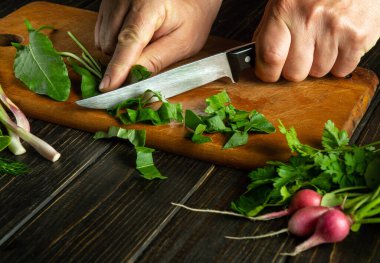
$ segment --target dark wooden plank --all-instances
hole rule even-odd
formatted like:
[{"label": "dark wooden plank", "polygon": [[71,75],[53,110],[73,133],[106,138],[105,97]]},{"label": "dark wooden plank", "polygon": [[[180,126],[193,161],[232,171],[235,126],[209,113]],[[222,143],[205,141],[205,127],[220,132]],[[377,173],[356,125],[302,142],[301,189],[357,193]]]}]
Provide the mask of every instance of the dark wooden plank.
[{"label": "dark wooden plank", "polygon": [[55,198],[52,203],[37,215],[35,219],[5,246],[1,249],[0,256],[3,260],[15,262],[24,261],[32,257],[37,261],[43,262],[47,261],[66,260],[90,262],[97,260],[105,262],[119,262],[126,259],[132,258],[135,253],[150,243],[165,225],[169,223],[173,214],[174,208],[170,205],[170,201],[177,200],[185,202],[205,179],[213,168],[210,164],[160,152],[156,160],[158,167],[170,179],[163,181],[148,181],[139,177],[136,171],[131,166],[134,156],[133,152],[126,144],[118,143],[95,164],[87,170],[63,193]]},{"label": "dark wooden plank", "polygon": [[53,163],[45,159],[38,154],[28,145],[26,145],[27,153],[16,158],[12,157],[10,153],[2,152],[1,155],[24,162],[30,167],[30,174],[15,177],[10,175],[3,175],[0,179],[0,239],[15,227],[29,215],[33,214],[35,209],[40,209],[41,204],[57,195],[58,191],[75,179],[86,167],[96,161],[111,145],[100,141],[94,141],[91,134],[63,127],[57,125],[47,124],[40,121],[33,121],[32,126],[32,132],[49,143],[62,154],[61,158],[57,162]]},{"label": "dark wooden plank", "polygon": [[[281,219],[265,222],[257,222],[253,223],[243,219],[238,219],[226,216],[195,213],[182,209],[167,227],[163,229],[162,233],[142,255],[139,262],[156,262],[163,258],[167,261],[180,262],[279,262],[287,260],[299,262],[326,262],[333,258],[333,262],[375,262],[379,260],[378,248],[380,241],[380,227],[372,225],[364,226],[360,233],[352,233],[344,242],[333,245],[322,245],[293,258],[283,257],[278,253],[291,251],[302,240],[284,234],[273,238],[251,241],[233,241],[224,239],[224,235],[241,236],[267,233],[286,227],[286,219]],[[194,207],[224,210],[229,210],[230,202],[239,196],[244,190],[246,183],[246,173],[223,168],[217,170],[203,186],[188,200],[187,205]],[[358,243],[366,245],[356,248]]]}]

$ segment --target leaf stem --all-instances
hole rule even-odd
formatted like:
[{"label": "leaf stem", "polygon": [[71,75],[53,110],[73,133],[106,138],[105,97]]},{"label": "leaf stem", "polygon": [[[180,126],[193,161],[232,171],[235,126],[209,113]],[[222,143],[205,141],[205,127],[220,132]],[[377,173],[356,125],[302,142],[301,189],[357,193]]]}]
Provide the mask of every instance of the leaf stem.
[{"label": "leaf stem", "polygon": [[364,219],[361,220],[357,222],[359,223],[364,224],[380,223],[380,218],[368,218]]},{"label": "leaf stem", "polygon": [[88,57],[93,63],[99,72],[100,70],[101,72],[101,68],[95,60],[91,55],[89,52],[80,42],[70,31],[67,32],[68,34],[72,39],[82,50]]},{"label": "leaf stem", "polygon": [[86,53],[82,53],[82,57],[84,61],[85,61],[95,70],[100,74],[98,75],[102,75],[101,69],[100,71],[97,67],[97,65],[93,64],[94,63],[90,60],[92,59],[87,58],[89,57],[84,54]]},{"label": "leaf stem", "polygon": [[355,190],[368,190],[368,187],[366,186],[355,186],[351,187],[341,188],[331,192],[330,193],[336,194],[338,193],[350,191]]},{"label": "leaf stem", "polygon": [[90,66],[82,59],[76,55],[70,52],[57,52],[59,55],[72,58],[79,62],[91,72],[95,75],[101,79],[101,75],[95,70]]}]

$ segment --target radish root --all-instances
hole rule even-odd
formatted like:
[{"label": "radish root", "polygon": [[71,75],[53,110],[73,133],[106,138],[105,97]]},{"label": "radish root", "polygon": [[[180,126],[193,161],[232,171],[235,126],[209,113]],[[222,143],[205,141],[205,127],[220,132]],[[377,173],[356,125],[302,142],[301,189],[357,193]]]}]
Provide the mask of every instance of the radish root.
[{"label": "radish root", "polygon": [[254,236],[243,236],[239,237],[229,236],[225,236],[225,238],[229,239],[238,240],[259,239],[264,238],[271,237],[284,233],[288,233],[288,229],[286,228],[276,231],[272,232],[270,232],[266,234]]}]

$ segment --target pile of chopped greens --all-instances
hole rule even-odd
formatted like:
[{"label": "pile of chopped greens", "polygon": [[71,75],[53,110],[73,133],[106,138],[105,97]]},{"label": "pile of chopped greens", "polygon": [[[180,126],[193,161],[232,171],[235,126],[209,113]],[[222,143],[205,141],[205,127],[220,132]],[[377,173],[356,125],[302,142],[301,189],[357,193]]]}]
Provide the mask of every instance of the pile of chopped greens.
[{"label": "pile of chopped greens", "polygon": [[370,187],[378,185],[378,175],[372,171],[380,171],[380,157],[379,152],[374,146],[380,143],[378,142],[363,146],[349,145],[349,138],[346,132],[336,128],[333,122],[329,120],[325,125],[322,137],[322,149],[317,149],[301,143],[294,128],[286,129],[284,125],[280,122],[279,131],[285,135],[290,149],[295,155],[291,156],[288,163],[273,161],[267,162],[267,165],[251,172],[249,175],[251,182],[247,187],[247,191],[237,200],[232,203],[232,208],[242,214],[253,216],[257,214],[266,207],[276,206],[286,204],[291,196],[298,190],[302,188],[314,188],[322,194],[329,192],[335,189],[360,186],[366,186]]},{"label": "pile of chopped greens", "polygon": [[[164,99],[160,93],[148,90],[143,94],[136,98],[131,98],[124,101],[118,104],[114,107],[108,110],[109,114],[110,114],[120,120],[123,124],[128,125],[140,122],[146,122],[150,123],[154,125],[162,125],[174,121],[182,123],[183,119],[182,110],[182,104],[178,103],[171,103]],[[147,103],[155,99],[161,102],[161,106],[157,110],[147,107]],[[130,74],[135,75],[134,70]]]},{"label": "pile of chopped greens", "polygon": [[226,134],[230,136],[228,141],[224,145],[224,149],[240,146],[246,144],[248,141],[248,132],[265,133],[267,134],[275,132],[275,128],[264,116],[264,115],[254,110],[249,112],[237,109],[232,105],[229,97],[226,91],[223,91],[206,99],[207,108],[204,111],[207,115],[199,115],[190,110],[186,110],[185,117],[185,123],[186,127],[193,131],[190,136],[192,141],[195,143],[201,143],[210,142],[211,138],[204,135],[204,133],[213,133],[218,132]]}]

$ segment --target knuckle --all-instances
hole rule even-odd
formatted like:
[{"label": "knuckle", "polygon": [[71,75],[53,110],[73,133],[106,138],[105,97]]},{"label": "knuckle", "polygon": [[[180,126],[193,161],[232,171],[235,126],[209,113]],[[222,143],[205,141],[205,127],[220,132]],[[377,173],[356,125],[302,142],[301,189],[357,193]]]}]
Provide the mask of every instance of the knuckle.
[{"label": "knuckle", "polygon": [[129,42],[132,41],[138,41],[139,39],[139,28],[137,25],[133,24],[128,24],[121,30],[118,36],[118,43],[123,46],[128,45]]},{"label": "knuckle", "polygon": [[302,81],[308,76],[301,72],[290,71],[285,69],[284,70],[282,73],[282,76],[287,80],[293,82],[298,82]]},{"label": "knuckle", "polygon": [[152,69],[154,73],[160,72],[163,68],[164,67],[163,62],[161,57],[157,55],[153,55],[148,58],[147,59],[147,63],[150,65],[145,65],[147,68]]},{"label": "knuckle", "polygon": [[286,55],[278,49],[276,48],[267,48],[267,47],[263,49],[261,53],[261,58],[264,64],[269,65],[277,66],[282,65],[285,59],[286,59]]}]

